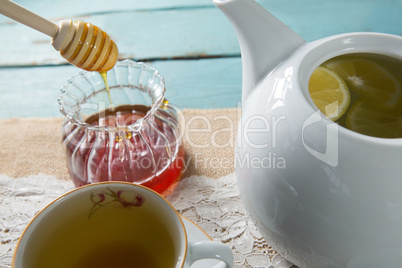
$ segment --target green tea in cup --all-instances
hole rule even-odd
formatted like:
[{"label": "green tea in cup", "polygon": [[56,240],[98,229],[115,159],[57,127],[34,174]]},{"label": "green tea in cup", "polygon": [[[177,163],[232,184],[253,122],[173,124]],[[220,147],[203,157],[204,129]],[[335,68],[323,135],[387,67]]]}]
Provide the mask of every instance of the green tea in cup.
[{"label": "green tea in cup", "polygon": [[[79,211],[72,217],[67,215],[52,219],[53,224],[47,227],[47,233],[37,233],[35,238],[36,242],[35,248],[30,250],[33,258],[31,267],[40,268],[52,267],[65,268],[72,267],[79,268],[98,267],[132,267],[153,268],[174,267],[175,257],[175,251],[173,239],[163,221],[148,209],[150,201],[140,194],[136,197],[130,192],[119,192],[111,188],[101,193],[94,193],[92,200],[94,206],[80,209],[80,203],[71,205]],[[158,252],[157,259],[153,252]],[[137,202],[129,203],[137,198]],[[116,206],[122,206],[118,210]],[[147,209],[141,208],[142,205]]]},{"label": "green tea in cup", "polygon": [[171,205],[159,194],[143,186],[122,182],[106,182],[92,184],[76,189],[64,195],[51,203],[34,218],[25,230],[17,246],[12,263],[12,268],[85,268],[92,267],[101,268],[105,267],[128,268],[179,268],[188,267],[197,260],[208,258],[223,261],[227,267],[232,267],[233,257],[230,248],[223,244],[211,241],[202,241],[191,243],[187,241],[187,234],[181,217]]}]

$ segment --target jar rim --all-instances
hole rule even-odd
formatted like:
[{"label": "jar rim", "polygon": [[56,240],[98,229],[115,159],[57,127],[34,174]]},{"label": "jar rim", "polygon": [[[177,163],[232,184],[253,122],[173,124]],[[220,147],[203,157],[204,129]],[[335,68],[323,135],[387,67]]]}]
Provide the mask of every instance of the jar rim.
[{"label": "jar rim", "polygon": [[[118,61],[115,66],[111,69],[111,73],[117,72],[121,68],[141,69],[140,80],[145,72],[152,74],[152,80],[158,79],[158,89],[160,92],[154,96],[151,97],[152,101],[150,108],[143,117],[139,118],[133,124],[118,127],[108,126],[98,126],[89,124],[83,120],[78,119],[75,115],[83,108],[82,104],[78,103],[67,109],[64,99],[66,96],[69,87],[73,84],[75,80],[83,77],[91,88],[90,82],[91,83],[87,76],[91,75],[95,72],[82,71],[69,78],[65,85],[60,89],[60,93],[57,101],[59,105],[59,110],[69,122],[79,127],[94,131],[117,132],[122,130],[127,131],[138,132],[141,128],[142,124],[155,114],[156,110],[162,105],[166,91],[165,82],[163,77],[156,68],[142,62],[136,62],[132,60],[125,60],[121,61]],[[147,85],[142,85],[140,81],[138,85],[134,87],[144,92],[148,89]],[[87,105],[97,105],[92,103],[91,103]],[[96,93],[92,88],[91,92]],[[117,87],[115,86],[111,86],[110,88]],[[72,98],[77,99],[74,95]],[[117,84],[117,86],[122,86],[122,85]],[[99,79],[101,79],[99,75]]]}]

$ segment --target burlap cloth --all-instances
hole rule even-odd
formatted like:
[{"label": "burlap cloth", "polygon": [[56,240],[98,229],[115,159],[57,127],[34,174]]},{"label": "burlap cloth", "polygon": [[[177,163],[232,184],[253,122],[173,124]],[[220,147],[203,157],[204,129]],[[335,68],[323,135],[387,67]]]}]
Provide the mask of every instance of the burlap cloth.
[{"label": "burlap cloth", "polygon": [[[64,118],[24,118],[0,120],[0,173],[14,178],[42,173],[54,176],[60,179],[69,180],[63,148],[61,142],[61,128]],[[199,109],[186,109],[181,111],[184,119],[181,123],[186,157],[186,163],[183,178],[192,175],[202,175],[213,178],[219,178],[234,172],[234,144],[239,116],[239,109],[213,109],[209,110]]]}]

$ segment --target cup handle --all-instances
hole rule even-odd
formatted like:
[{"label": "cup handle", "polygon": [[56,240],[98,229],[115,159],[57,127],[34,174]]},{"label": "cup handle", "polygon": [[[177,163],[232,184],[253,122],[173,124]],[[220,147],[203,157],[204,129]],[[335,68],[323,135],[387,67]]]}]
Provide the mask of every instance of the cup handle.
[{"label": "cup handle", "polygon": [[218,242],[212,241],[201,241],[194,243],[189,243],[189,259],[188,265],[190,266],[196,261],[202,259],[216,259],[222,261],[226,265],[221,267],[232,268],[233,266],[233,255],[231,249],[226,245]]}]

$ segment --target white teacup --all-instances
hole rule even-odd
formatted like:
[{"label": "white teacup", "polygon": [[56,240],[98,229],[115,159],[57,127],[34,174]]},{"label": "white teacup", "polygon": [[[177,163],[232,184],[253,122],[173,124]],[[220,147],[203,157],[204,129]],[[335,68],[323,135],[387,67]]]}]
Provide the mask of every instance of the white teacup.
[{"label": "white teacup", "polygon": [[62,196],[51,203],[40,212],[31,222],[23,233],[15,252],[12,264],[12,268],[65,268],[112,267],[121,268],[125,267],[158,268],[182,268],[189,267],[196,261],[202,259],[216,259],[222,261],[222,267],[233,267],[233,256],[229,247],[218,242],[208,241],[189,243],[184,225],[180,216],[170,203],[157,193],[142,186],[121,182],[106,182],[88,185],[74,190]]}]

